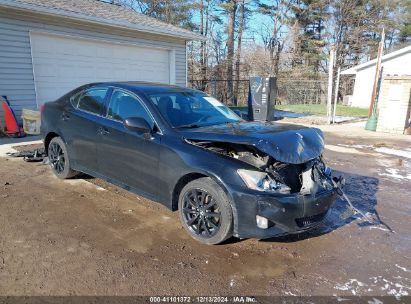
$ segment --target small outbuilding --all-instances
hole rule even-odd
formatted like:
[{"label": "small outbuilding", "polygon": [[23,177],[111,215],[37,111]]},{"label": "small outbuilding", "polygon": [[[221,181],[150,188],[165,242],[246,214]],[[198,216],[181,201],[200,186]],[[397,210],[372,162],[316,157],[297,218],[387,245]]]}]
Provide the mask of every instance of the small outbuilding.
[{"label": "small outbuilding", "polygon": [[378,104],[378,118],[377,131],[401,134],[409,132],[405,130],[407,129],[411,130],[411,76],[388,76],[387,74],[382,82],[380,96]]},{"label": "small outbuilding", "polygon": [[[349,95],[348,104],[354,107],[369,108],[370,104],[376,69],[377,59],[371,60],[348,69],[341,72],[341,75],[355,75],[355,82],[352,96]],[[383,75],[397,75],[402,76],[407,75],[411,75],[411,46],[406,47],[382,56]]]},{"label": "small outbuilding", "polygon": [[74,88],[87,83],[102,81],[126,81],[130,80],[156,82],[186,86],[187,72],[186,41],[202,39],[200,35],[146,16],[129,9],[117,5],[95,0],[0,0],[0,95],[7,95],[18,117],[20,117],[22,108],[36,109],[43,103],[58,98]]}]

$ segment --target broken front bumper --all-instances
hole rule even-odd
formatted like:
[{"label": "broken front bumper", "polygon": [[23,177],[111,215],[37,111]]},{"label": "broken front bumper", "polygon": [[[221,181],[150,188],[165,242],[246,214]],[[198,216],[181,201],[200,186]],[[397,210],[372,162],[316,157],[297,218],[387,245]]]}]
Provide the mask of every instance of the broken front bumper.
[{"label": "broken front bumper", "polygon": [[[243,192],[239,189],[231,192],[234,200],[234,213],[236,213],[236,219],[234,225],[234,235],[241,238],[266,238],[305,231],[313,228],[319,225],[336,199],[337,194],[335,190],[324,190],[320,191],[315,194],[301,194],[297,193],[288,195],[257,194],[247,191]],[[256,215],[269,219],[269,227],[265,229],[257,227]]]}]

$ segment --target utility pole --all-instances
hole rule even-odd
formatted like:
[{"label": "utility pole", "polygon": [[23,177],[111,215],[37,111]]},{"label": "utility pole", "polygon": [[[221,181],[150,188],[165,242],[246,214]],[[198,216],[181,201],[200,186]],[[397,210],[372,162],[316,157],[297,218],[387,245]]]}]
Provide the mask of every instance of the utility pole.
[{"label": "utility pole", "polygon": [[333,124],[335,123],[336,113],[336,109],[338,98],[338,94],[340,78],[340,73],[341,69],[342,68],[338,67],[337,76],[335,87],[334,94],[334,105],[332,118],[332,122]]},{"label": "utility pole", "polygon": [[327,102],[327,114],[328,124],[331,124],[332,108],[332,102],[333,82],[333,75],[334,59],[334,55],[335,49],[334,44],[331,48],[330,53],[328,69],[328,83]]},{"label": "utility pole", "polygon": [[373,108],[374,108],[377,91],[378,82],[380,77],[381,64],[383,51],[385,38],[385,31],[383,27],[381,38],[378,49],[377,62],[373,88],[372,93],[369,110],[368,117],[370,117],[373,112]]}]

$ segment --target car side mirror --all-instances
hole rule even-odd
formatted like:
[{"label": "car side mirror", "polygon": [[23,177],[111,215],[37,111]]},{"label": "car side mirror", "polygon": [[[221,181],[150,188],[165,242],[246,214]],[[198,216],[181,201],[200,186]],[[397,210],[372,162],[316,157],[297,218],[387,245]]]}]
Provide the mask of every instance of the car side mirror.
[{"label": "car side mirror", "polygon": [[123,122],[123,125],[128,129],[132,131],[140,132],[145,133],[151,133],[152,129],[148,123],[144,118],[140,117],[128,117],[130,118],[126,118]]}]

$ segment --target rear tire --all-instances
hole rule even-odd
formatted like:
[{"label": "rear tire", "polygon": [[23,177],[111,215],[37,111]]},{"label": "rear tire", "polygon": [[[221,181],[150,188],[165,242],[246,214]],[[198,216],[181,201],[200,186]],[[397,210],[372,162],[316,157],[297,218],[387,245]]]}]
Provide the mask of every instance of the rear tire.
[{"label": "rear tire", "polygon": [[50,142],[48,146],[48,156],[51,167],[53,172],[58,178],[63,179],[68,179],[80,174],[76,171],[71,169],[70,164],[69,156],[68,155],[67,148],[63,140],[59,137],[54,137]]},{"label": "rear tire", "polygon": [[178,204],[180,219],[186,231],[196,240],[203,243],[212,245],[221,243],[233,235],[233,215],[230,201],[221,187],[209,177],[205,177],[189,182],[180,192]]}]

